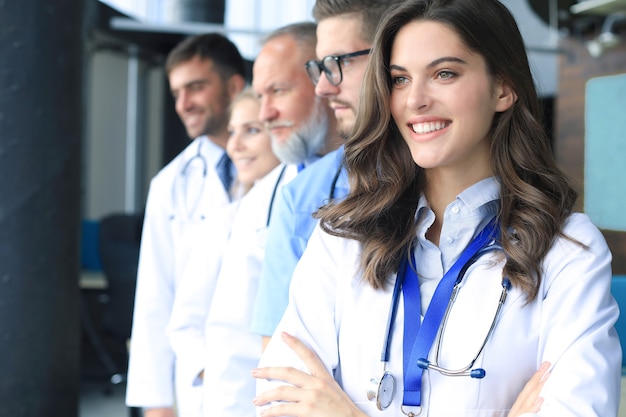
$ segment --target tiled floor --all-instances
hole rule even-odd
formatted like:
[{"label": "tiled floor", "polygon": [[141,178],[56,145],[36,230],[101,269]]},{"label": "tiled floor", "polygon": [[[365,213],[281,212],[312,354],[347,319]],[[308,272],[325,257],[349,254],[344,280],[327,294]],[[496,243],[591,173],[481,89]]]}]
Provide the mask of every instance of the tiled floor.
[{"label": "tiled floor", "polygon": [[124,402],[125,390],[125,385],[123,384],[112,386],[108,386],[104,383],[100,382],[82,382],[79,403],[79,417],[129,417],[130,413]]}]

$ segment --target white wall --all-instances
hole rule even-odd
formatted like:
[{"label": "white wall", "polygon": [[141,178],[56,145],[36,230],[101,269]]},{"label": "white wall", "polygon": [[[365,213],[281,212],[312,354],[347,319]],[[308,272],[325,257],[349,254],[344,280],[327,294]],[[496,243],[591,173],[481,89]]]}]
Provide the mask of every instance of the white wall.
[{"label": "white wall", "polygon": [[[87,81],[86,140],[84,146],[84,218],[89,219],[99,219],[103,216],[115,212],[135,212],[141,210],[145,202],[149,180],[161,168],[162,152],[162,130],[163,98],[165,86],[165,75],[161,67],[138,60],[139,101],[129,101],[129,56],[127,52],[108,49],[98,49],[88,55]],[[137,126],[136,137],[132,137],[134,133],[127,124],[134,113]]]},{"label": "white wall", "polygon": [[[258,39],[260,35],[284,25],[304,20],[312,21],[311,12],[315,0],[226,0],[224,23],[225,27],[233,31],[229,36],[238,47],[244,57],[252,60],[258,52]],[[165,14],[168,7],[178,0],[99,0],[133,17],[148,23],[167,24],[168,20]],[[257,35],[237,34],[238,31],[255,32]]]},{"label": "white wall", "polygon": [[[515,0],[501,0],[509,9],[515,17],[517,23],[526,45],[529,50],[529,59],[539,94],[542,96],[554,97],[558,90],[558,57],[556,50],[558,43],[558,30],[549,26],[534,13],[527,1]],[[546,52],[537,52],[532,50],[535,49],[542,49]],[[545,0],[547,2],[556,4],[556,0]]]},{"label": "white wall", "polygon": [[[227,0],[225,16],[225,27],[235,29],[250,29],[256,31],[260,34],[269,32],[287,24],[303,21],[313,21],[311,13],[315,0],[303,0],[297,1],[287,0],[236,0]],[[244,56],[249,59],[253,59],[257,54],[259,49],[258,36],[232,34],[231,38],[237,45]]]},{"label": "white wall", "polygon": [[126,169],[123,158],[125,154],[125,130],[127,113],[126,102],[126,92],[127,86],[126,77],[127,65],[125,57],[118,53],[104,51],[92,54],[89,58],[88,85],[87,140],[85,142],[85,189],[86,189],[84,210],[86,218],[97,219],[107,212],[124,209],[124,188]]},{"label": "white wall", "polygon": [[[311,13],[315,0],[226,0],[225,26],[235,31],[239,29],[256,31],[261,34],[286,24],[304,20],[312,20]],[[557,47],[557,30],[549,27],[533,12],[526,0],[501,0],[512,12],[515,16],[527,46],[549,50]],[[540,94],[548,96],[554,96],[558,88],[557,71],[557,56],[552,53],[530,51],[529,55]],[[168,4],[177,0],[100,0],[137,18],[153,23],[162,23],[166,21],[164,13]],[[233,34],[230,36],[246,58],[253,59],[258,51],[258,36]],[[557,0],[545,0],[556,8]]]}]

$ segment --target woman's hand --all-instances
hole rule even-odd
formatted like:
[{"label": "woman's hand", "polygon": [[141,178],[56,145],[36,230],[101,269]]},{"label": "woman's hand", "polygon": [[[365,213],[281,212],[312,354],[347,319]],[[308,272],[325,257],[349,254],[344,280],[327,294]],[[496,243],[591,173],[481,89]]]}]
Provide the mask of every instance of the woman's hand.
[{"label": "woman's hand", "polygon": [[262,410],[261,415],[265,417],[290,416],[294,417],[357,416],[365,416],[355,405],[336,382],[326,369],[316,353],[307,348],[300,340],[286,333],[282,333],[281,338],[301,359],[311,374],[293,368],[281,367],[270,367],[253,369],[251,373],[256,378],[264,378],[284,381],[290,384],[269,390],[256,397],[253,402],[257,407],[274,402],[281,402]]},{"label": "woman's hand", "polygon": [[518,396],[509,413],[508,417],[518,417],[525,413],[537,413],[540,409],[544,399],[539,396],[546,380],[550,374],[547,370],[551,367],[549,362],[544,362],[527,383],[521,392]]},{"label": "woman's hand", "polygon": [[176,414],[173,408],[169,407],[164,407],[160,408],[149,408],[144,410],[143,412],[143,416],[146,417],[176,417]]},{"label": "woman's hand", "polygon": [[[296,338],[286,333],[282,333],[281,338],[301,359],[311,374],[289,367],[270,367],[253,369],[251,373],[256,378],[281,380],[291,384],[282,386],[266,391],[255,398],[253,402],[257,407],[274,402],[279,402],[263,410],[260,414],[265,417],[289,416],[296,417],[355,416],[366,417],[353,403],[328,372],[317,355]],[[527,383],[517,398],[509,413],[508,417],[519,417],[525,413],[535,413],[540,410],[543,400],[539,395],[549,374],[550,363],[544,362]]]}]

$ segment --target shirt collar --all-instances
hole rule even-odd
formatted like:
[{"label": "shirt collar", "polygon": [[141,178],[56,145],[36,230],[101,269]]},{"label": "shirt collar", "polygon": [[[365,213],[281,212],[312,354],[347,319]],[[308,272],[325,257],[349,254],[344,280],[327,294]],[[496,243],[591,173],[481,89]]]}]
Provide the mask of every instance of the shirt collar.
[{"label": "shirt collar", "polygon": [[[489,177],[472,185],[461,192],[451,204],[460,203],[469,213],[473,213],[481,209],[486,205],[495,201],[499,201],[500,197],[500,183],[496,177]],[[416,219],[423,218],[430,209],[428,203],[423,192],[418,202],[418,206],[416,212]]]}]

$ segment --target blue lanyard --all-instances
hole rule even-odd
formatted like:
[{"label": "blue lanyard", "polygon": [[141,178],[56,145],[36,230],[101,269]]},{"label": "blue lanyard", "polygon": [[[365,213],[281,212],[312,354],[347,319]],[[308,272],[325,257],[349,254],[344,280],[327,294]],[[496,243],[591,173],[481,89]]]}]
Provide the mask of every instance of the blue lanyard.
[{"label": "blue lanyard", "polygon": [[[497,239],[497,218],[494,218],[474,239],[461,254],[455,263],[445,274],[437,287],[425,314],[423,322],[420,326],[421,308],[421,302],[418,277],[415,271],[407,261],[403,262],[402,278],[400,272],[398,278],[403,280],[402,287],[404,306],[403,364],[404,391],[403,398],[403,405],[412,406],[421,406],[421,384],[423,369],[417,366],[418,359],[427,357],[442,320],[455,283],[460,272],[463,268],[480,249],[488,245],[493,239]],[[415,265],[415,255],[411,247],[412,265]]]}]

